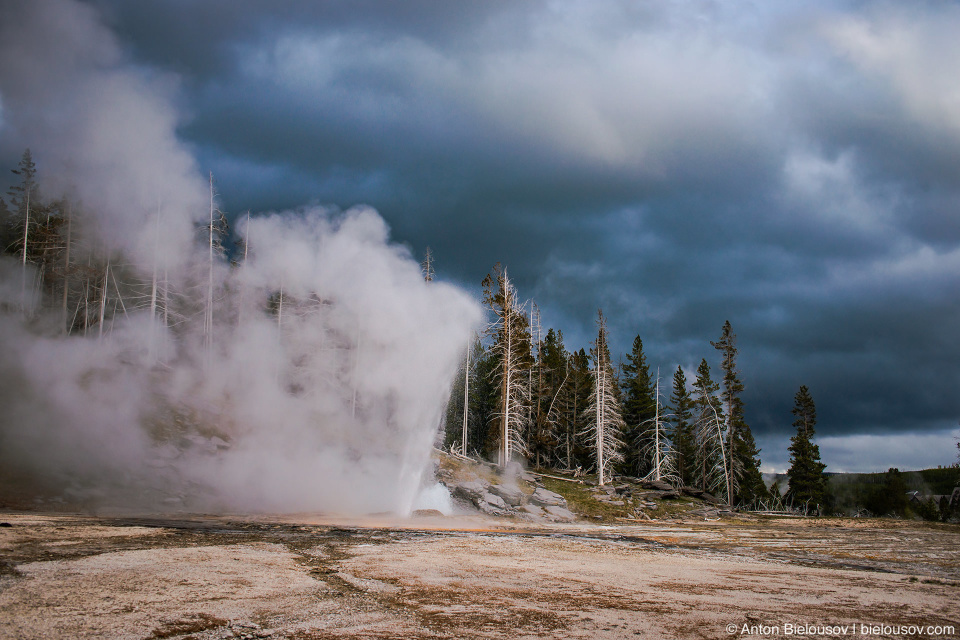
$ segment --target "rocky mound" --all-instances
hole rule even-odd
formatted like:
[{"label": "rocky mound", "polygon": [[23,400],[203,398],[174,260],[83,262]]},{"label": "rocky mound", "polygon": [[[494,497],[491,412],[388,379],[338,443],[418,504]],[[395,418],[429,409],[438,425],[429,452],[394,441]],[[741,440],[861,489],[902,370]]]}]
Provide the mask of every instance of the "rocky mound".
[{"label": "rocky mound", "polygon": [[569,510],[566,499],[560,494],[545,488],[534,475],[523,472],[518,468],[513,468],[501,473],[491,465],[440,453],[436,474],[437,480],[447,488],[456,502],[468,511],[474,509],[486,515],[514,517],[518,519],[557,522],[572,522],[578,517]]},{"label": "rocky mound", "polygon": [[448,490],[463,513],[479,512],[487,515],[534,521],[570,522],[580,518],[597,521],[676,519],[713,519],[734,513],[721,501],[708,493],[687,487],[675,488],[665,482],[651,482],[619,476],[611,483],[599,487],[588,478],[578,478],[556,470],[548,474],[525,471],[518,466],[501,473],[494,465],[437,451],[436,477]]}]

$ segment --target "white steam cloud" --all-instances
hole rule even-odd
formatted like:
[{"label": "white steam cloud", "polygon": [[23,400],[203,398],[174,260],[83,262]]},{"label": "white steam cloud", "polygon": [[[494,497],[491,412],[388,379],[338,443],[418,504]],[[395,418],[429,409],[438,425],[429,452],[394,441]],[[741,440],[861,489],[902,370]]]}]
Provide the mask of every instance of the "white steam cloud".
[{"label": "white steam cloud", "polygon": [[[210,214],[208,186],[175,133],[174,80],[125,64],[118,45],[91,8],[70,0],[37,0],[29,3],[3,2],[0,30],[0,98],[4,147],[32,148],[45,198],[64,194],[71,202],[72,263],[86,267],[67,287],[66,305],[51,304],[50,280],[36,286],[28,303],[21,283],[38,281],[11,258],[0,259],[0,459],[6,473],[33,478],[92,505],[269,511],[406,512],[413,506],[460,354],[481,314],[474,300],[447,284],[425,281],[406,250],[389,243],[387,226],[371,208],[356,208],[343,213],[318,208],[239,219],[238,231],[245,244],[232,268],[222,257],[209,261],[210,249],[197,231]],[[61,335],[65,320],[83,314],[72,335]]]}]

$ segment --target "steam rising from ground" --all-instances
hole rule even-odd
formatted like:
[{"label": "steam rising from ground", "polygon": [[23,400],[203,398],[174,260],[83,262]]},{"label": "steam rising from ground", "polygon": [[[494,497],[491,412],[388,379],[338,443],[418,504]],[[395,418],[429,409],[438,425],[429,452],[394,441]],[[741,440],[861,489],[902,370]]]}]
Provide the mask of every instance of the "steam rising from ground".
[{"label": "steam rising from ground", "polygon": [[209,245],[197,230],[209,214],[205,182],[175,135],[176,115],[170,97],[171,80],[124,66],[118,46],[90,8],[68,0],[45,0],[27,3],[2,2],[4,19],[0,32],[0,98],[4,143],[32,147],[45,197],[64,193],[73,201],[73,261],[104,275],[101,287],[114,305],[87,335],[62,336],[63,317],[41,286],[24,299],[22,265],[8,257],[0,260],[0,458],[6,472],[34,478],[93,503],[139,507],[284,511],[406,512],[413,504],[460,354],[480,316],[477,305],[460,291],[439,282],[426,283],[406,250],[389,243],[386,223],[369,207],[340,213],[318,207],[239,220],[237,232],[246,243],[232,268],[222,257],[209,262]]}]

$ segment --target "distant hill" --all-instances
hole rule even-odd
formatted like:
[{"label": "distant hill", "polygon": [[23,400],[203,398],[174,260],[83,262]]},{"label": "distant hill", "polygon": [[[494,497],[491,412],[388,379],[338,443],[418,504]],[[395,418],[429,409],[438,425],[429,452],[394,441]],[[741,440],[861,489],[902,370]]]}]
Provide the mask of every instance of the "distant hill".
[{"label": "distant hill", "polygon": [[[866,473],[828,473],[829,487],[833,500],[833,507],[838,511],[854,511],[866,503],[869,495],[885,484],[886,472]],[[960,467],[951,466],[912,471],[902,471],[901,474],[907,491],[916,491],[923,495],[949,495],[956,486],[960,485]],[[768,487],[778,480],[782,492],[786,492],[788,481],[787,474],[763,474]]]}]

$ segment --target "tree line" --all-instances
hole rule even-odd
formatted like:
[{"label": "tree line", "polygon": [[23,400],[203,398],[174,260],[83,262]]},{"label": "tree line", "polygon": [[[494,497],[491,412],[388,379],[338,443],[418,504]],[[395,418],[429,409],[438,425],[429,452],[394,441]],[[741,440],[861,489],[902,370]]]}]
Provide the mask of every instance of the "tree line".
[{"label": "tree line", "polygon": [[214,281],[214,271],[227,256],[226,242],[230,232],[225,215],[216,207],[213,179],[210,175],[210,217],[196,227],[196,241],[203,246],[208,259],[191,264],[189,269],[172,274],[164,261],[159,241],[162,218],[159,210],[155,218],[157,241],[152,269],[128,263],[126,257],[89,233],[89,219],[66,199],[43,199],[35,163],[28,148],[13,172],[18,181],[7,190],[8,201],[0,197],[0,240],[5,254],[15,256],[22,270],[19,311],[30,312],[29,306],[37,303],[46,311],[60,311],[62,333],[101,336],[112,328],[114,319],[141,309],[150,309],[152,320],[173,331],[202,319],[203,346],[209,349],[214,331],[213,312],[222,297],[222,283]]},{"label": "tree line", "polygon": [[[567,349],[560,329],[543,329],[536,304],[521,302],[504,266],[497,264],[483,281],[483,301],[493,320],[468,348],[448,403],[444,432],[445,446],[458,454],[491,460],[504,467],[513,462],[538,468],[592,475],[600,485],[619,475],[701,489],[724,499],[730,504],[752,508],[784,501],[770,494],[760,473],[760,452],[744,416],[743,385],[738,367],[736,336],[729,321],[722,326],[718,340],[709,344],[719,353],[719,380],[704,357],[691,383],[679,365],[668,386],[651,370],[640,335],[635,336],[630,350],[616,366],[609,350],[609,330],[602,310],[598,311],[595,337],[589,348]],[[814,442],[815,406],[806,386],[795,397],[796,435],[791,441],[791,466],[787,500],[811,510],[827,505],[824,469]],[[432,269],[432,256],[424,263]]]}]

